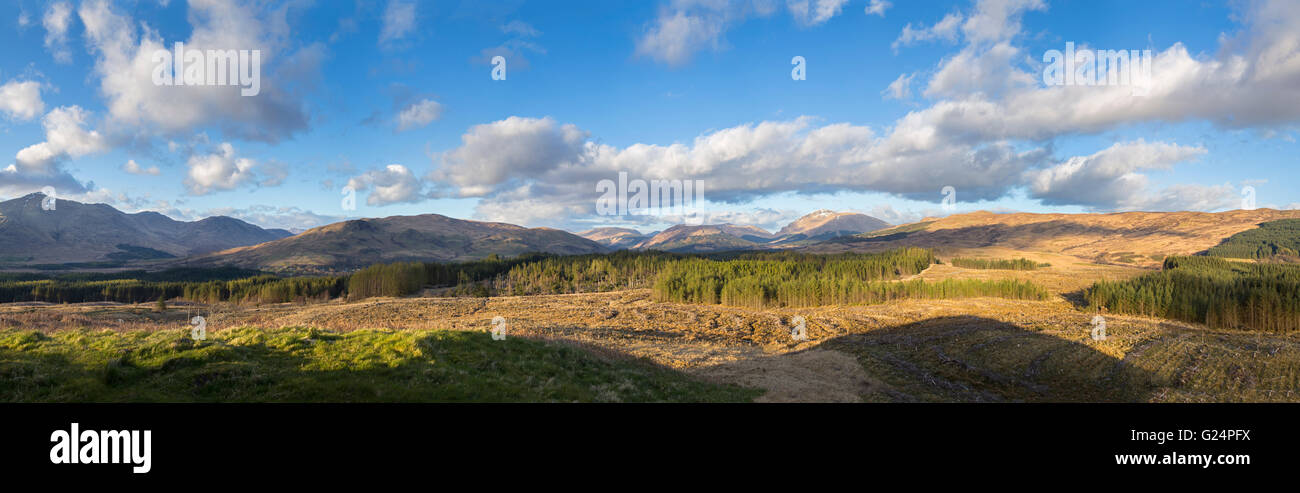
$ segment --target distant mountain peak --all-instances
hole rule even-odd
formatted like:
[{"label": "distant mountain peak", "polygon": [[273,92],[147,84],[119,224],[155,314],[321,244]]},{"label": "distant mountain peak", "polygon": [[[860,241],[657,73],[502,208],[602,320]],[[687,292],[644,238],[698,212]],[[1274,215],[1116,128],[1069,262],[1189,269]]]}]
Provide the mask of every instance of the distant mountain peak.
[{"label": "distant mountain peak", "polygon": [[888,223],[864,214],[852,212],[838,212],[825,209],[821,209],[808,214],[790,223],[778,232],[778,236],[803,235],[810,238],[827,235],[854,234],[868,232],[888,227]]},{"label": "distant mountain peak", "polygon": [[457,219],[437,214],[412,215],[350,220],[314,228],[295,236],[254,246],[231,249],[184,261],[189,266],[226,265],[267,270],[307,272],[343,272],[374,264],[404,261],[460,261],[484,258],[491,254],[510,257],[529,252],[564,254],[582,254],[603,252],[607,249],[599,243],[564,231],[548,228],[528,228],[512,224]]},{"label": "distant mountain peak", "polygon": [[[0,203],[0,258],[7,265],[47,264],[158,259],[165,255],[179,257],[271,241],[287,236],[287,232],[280,230],[266,230],[238,219],[221,216],[215,216],[192,222],[177,221],[156,212],[125,213],[105,204],[85,204],[69,199],[56,198],[53,210],[45,210],[40,206],[45,197],[42,193],[34,193]],[[146,257],[139,256],[140,252],[152,252]]]}]

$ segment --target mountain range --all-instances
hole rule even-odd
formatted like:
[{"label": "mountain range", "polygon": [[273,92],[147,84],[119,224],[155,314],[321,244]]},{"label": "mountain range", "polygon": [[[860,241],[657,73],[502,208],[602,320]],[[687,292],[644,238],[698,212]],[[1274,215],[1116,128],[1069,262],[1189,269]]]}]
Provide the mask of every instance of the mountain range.
[{"label": "mountain range", "polygon": [[511,224],[462,220],[435,214],[350,220],[315,228],[294,236],[256,245],[230,249],[183,260],[186,266],[209,266],[226,265],[277,271],[338,271],[355,269],[377,263],[408,261],[458,261],[478,259],[494,254],[507,257],[529,252],[564,254],[598,253],[608,250],[603,245],[568,232],[549,228],[527,228]]},{"label": "mountain range", "polygon": [[889,227],[888,223],[864,214],[819,210],[795,220],[774,234],[755,226],[726,224],[706,225],[677,225],[656,233],[644,235],[634,230],[623,228],[599,228],[578,234],[613,249],[656,250],[684,253],[695,253],[730,250],[774,248],[786,248],[844,236],[869,232]]},{"label": "mountain range", "polygon": [[350,220],[311,229],[295,235],[281,229],[264,229],[232,217],[216,216],[193,222],[176,221],[156,212],[123,213],[107,205],[58,200],[52,211],[41,207],[43,195],[33,194],[0,203],[0,269],[21,269],[44,264],[93,264],[106,267],[226,266],[299,273],[347,271],[377,263],[404,261],[465,261],[496,255],[508,257],[524,253],[584,254],[626,249],[692,253],[749,249],[794,249],[815,253],[882,250],[904,246],[921,246],[946,251],[989,247],[1065,254],[1097,262],[1120,262],[1132,265],[1157,265],[1165,255],[1197,253],[1219,244],[1223,239],[1271,220],[1300,218],[1300,211],[1263,209],[1220,212],[1137,212],[1102,214],[966,213],[894,226],[864,214],[819,210],[794,221],[774,233],[750,225],[677,225],[648,235],[628,228],[599,228],[576,234],[552,228],[529,228],[503,223],[462,220],[435,214]]},{"label": "mountain range", "polygon": [[41,206],[45,195],[35,193],[0,203],[0,265],[14,266],[92,262],[116,263],[183,257],[276,240],[290,236],[288,231],[277,229],[264,229],[240,220],[221,215],[191,222],[177,221],[156,212],[124,213],[105,204],[84,204],[69,200],[54,200],[49,211]]}]

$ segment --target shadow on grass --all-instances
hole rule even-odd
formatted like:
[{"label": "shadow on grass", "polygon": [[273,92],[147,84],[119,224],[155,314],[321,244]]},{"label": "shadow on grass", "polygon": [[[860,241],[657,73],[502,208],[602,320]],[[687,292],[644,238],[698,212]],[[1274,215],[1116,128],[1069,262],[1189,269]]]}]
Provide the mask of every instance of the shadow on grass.
[{"label": "shadow on grass", "polygon": [[570,346],[517,338],[495,341],[487,333],[435,331],[359,331],[339,334],[307,329],[235,329],[209,335],[209,340],[194,342],[179,331],[138,334],[74,331],[46,335],[38,332],[0,332],[0,393],[5,401],[26,402],[660,402],[716,402],[749,401],[760,392],[753,389],[704,382],[676,371],[636,361],[612,360]]},{"label": "shadow on grass", "polygon": [[1097,344],[1083,335],[1077,340],[1069,340],[1015,324],[974,316],[935,317],[913,323],[834,338],[823,343],[820,347],[842,351],[855,355],[870,375],[885,382],[887,387],[867,400],[964,402],[1145,402],[1153,392],[1152,377],[1145,371],[1099,350]]}]

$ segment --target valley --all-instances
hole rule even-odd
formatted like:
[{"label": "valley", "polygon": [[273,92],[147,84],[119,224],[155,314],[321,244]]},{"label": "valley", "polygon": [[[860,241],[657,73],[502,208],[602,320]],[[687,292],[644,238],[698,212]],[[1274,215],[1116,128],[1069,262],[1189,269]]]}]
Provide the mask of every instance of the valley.
[{"label": "valley", "polygon": [[[130,275],[147,281],[68,273],[61,281],[41,281],[38,274],[10,274],[4,292],[20,302],[0,303],[0,381],[11,401],[318,401],[490,401],[1019,402],[1300,402],[1300,340],[1296,330],[1254,330],[1098,310],[1087,296],[1099,283],[1118,286],[1156,274],[1170,255],[1195,255],[1224,243],[1250,257],[1266,251],[1290,256],[1288,226],[1298,212],[1262,210],[1248,212],[1092,215],[964,214],[888,228],[856,216],[817,211],[778,232],[729,225],[681,226],[650,234],[615,227],[574,234],[429,215],[343,222],[264,243],[173,260],[172,269]],[[207,339],[194,339],[189,323],[202,316]],[[314,381],[311,393],[287,390],[285,382]],[[518,391],[479,391],[454,381]],[[1103,337],[1094,337],[1098,313],[1104,318]],[[493,328],[503,329],[507,346],[492,337]],[[43,295],[22,298],[27,285]]]}]

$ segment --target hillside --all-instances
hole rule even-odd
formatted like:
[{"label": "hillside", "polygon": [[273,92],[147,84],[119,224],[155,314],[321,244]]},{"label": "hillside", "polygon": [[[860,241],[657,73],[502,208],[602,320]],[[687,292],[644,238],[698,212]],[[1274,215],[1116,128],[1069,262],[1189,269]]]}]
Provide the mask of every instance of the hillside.
[{"label": "hillside", "polygon": [[877,251],[904,246],[935,247],[941,253],[961,249],[997,247],[1020,251],[1031,251],[1062,254],[1104,263],[1116,263],[1153,267],[1158,265],[1165,256],[1197,254],[1218,245],[1225,239],[1269,221],[1300,217],[1300,210],[1256,209],[1214,213],[1192,212],[1138,212],[1095,214],[1045,214],[1023,213],[996,214],[982,211],[922,221],[864,234],[839,238],[803,248],[810,252]]},{"label": "hillside", "polygon": [[490,255],[513,256],[527,252],[540,252],[562,254],[578,254],[602,252],[606,249],[600,244],[564,231],[546,228],[527,228],[510,224],[461,220],[435,214],[344,221],[312,229],[295,236],[255,246],[232,249],[185,260],[180,264],[192,266],[222,265],[278,271],[346,271],[378,263],[405,261],[459,261],[483,258]]},{"label": "hillside", "polygon": [[625,228],[605,227],[584,231],[576,234],[581,237],[594,241],[612,249],[629,249],[653,235],[645,235],[636,230]]},{"label": "hillside", "polygon": [[874,231],[890,227],[888,223],[865,214],[848,212],[838,212],[822,209],[804,216],[787,225],[777,232],[780,243],[789,243],[803,241],[822,241],[838,237],[847,236]]},{"label": "hillside", "polygon": [[1223,241],[1223,243],[1208,250],[1207,255],[1235,258],[1268,259],[1288,259],[1295,260],[1300,254],[1300,219],[1288,219],[1263,223],[1259,227],[1241,232]]},{"label": "hillside", "polygon": [[775,235],[754,226],[740,226],[729,224],[719,225],[675,225],[635,245],[634,249],[647,250],[656,250],[689,253],[762,248],[765,244],[774,239]]},{"label": "hillside", "polygon": [[86,204],[64,199],[57,200],[54,210],[42,210],[41,205],[43,194],[32,194],[0,203],[0,264],[15,267],[33,264],[51,264],[110,261],[121,262],[179,257],[262,243],[288,237],[290,233],[283,230],[267,230],[234,218],[216,216],[193,222],[177,221],[155,212],[128,214],[104,204]]}]

